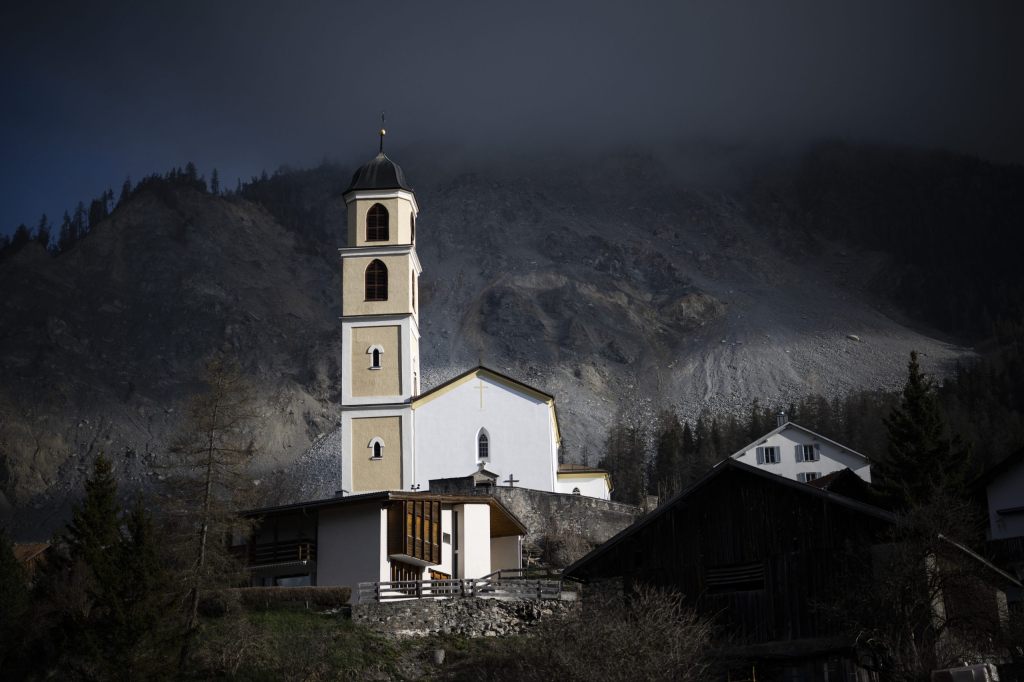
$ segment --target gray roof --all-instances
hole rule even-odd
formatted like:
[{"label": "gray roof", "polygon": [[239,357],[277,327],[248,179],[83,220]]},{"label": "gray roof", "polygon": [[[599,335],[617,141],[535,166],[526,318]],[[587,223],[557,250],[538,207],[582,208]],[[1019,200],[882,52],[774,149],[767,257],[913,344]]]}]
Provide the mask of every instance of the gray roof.
[{"label": "gray roof", "polygon": [[349,187],[344,193],[360,190],[373,190],[400,189],[412,191],[407,183],[403,172],[400,167],[388,158],[382,151],[373,159],[358,169],[354,174]]}]

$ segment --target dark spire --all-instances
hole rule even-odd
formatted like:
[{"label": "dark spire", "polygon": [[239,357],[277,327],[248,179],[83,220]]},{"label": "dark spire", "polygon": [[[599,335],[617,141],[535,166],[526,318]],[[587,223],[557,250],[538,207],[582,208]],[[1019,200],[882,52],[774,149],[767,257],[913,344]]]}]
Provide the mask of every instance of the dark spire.
[{"label": "dark spire", "polygon": [[385,114],[382,110],[381,117],[381,127],[379,133],[380,138],[379,147],[379,153],[383,155],[383,150],[384,138],[386,134],[385,123]]}]

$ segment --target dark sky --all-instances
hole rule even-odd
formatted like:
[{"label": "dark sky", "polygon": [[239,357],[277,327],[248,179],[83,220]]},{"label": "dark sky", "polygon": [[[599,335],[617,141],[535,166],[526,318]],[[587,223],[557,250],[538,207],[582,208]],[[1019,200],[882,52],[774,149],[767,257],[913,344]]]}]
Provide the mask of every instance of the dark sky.
[{"label": "dark sky", "polygon": [[796,145],[825,136],[955,149],[1002,161],[1024,162],[1024,2],[920,0],[770,2],[722,0],[653,2],[590,0],[579,2],[332,1],[68,2],[6,0],[0,14],[0,77],[2,81],[0,156],[0,230],[9,231],[20,221],[32,225],[45,210],[54,220],[67,208],[123,181],[193,160],[204,173],[217,166],[225,184],[286,164],[311,165],[326,157],[353,162],[373,155],[380,112],[388,111],[389,144],[399,149],[404,145],[457,143],[490,158],[558,145],[659,144],[666,140],[704,140],[757,145]]}]

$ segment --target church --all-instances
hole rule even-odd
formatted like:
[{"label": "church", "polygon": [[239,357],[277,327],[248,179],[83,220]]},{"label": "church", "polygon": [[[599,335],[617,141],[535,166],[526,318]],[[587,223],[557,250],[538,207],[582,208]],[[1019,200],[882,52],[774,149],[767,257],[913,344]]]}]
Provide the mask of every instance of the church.
[{"label": "church", "polygon": [[479,485],[519,486],[536,490],[609,499],[612,484],[606,471],[559,463],[560,436],[554,396],[481,365],[425,392],[421,392],[420,375],[418,282],[422,269],[416,250],[418,203],[400,167],[383,154],[383,129],[380,154],[357,170],[343,195],[347,211],[347,233],[340,253],[342,292],[341,489],[345,495],[388,490],[428,491],[432,480],[465,478]]}]

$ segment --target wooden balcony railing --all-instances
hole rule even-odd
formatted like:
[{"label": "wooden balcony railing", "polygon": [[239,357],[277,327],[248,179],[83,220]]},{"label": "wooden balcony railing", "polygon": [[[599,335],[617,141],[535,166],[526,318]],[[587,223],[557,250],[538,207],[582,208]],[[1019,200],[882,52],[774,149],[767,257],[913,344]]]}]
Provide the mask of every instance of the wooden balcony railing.
[{"label": "wooden balcony railing", "polygon": [[308,539],[297,539],[284,541],[249,544],[247,548],[247,563],[250,567],[298,561],[315,561],[317,549],[315,541]]}]

